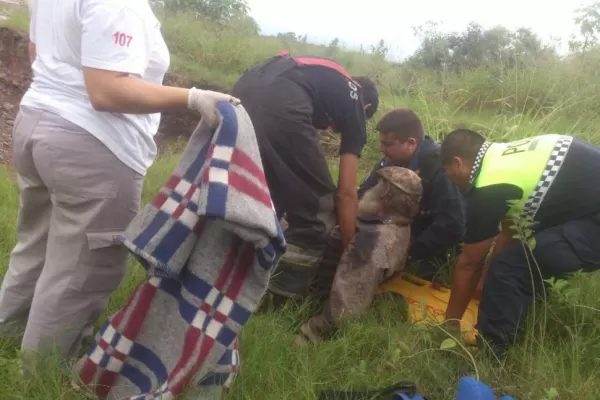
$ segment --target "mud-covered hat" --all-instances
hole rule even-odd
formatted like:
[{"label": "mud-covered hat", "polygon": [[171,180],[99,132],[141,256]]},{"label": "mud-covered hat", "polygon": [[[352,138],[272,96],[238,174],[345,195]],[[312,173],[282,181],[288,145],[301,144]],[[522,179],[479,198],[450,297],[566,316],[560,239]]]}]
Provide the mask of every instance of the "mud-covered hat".
[{"label": "mud-covered hat", "polygon": [[412,217],[417,213],[422,194],[422,185],[420,177],[416,173],[409,169],[401,167],[390,166],[379,169],[377,172],[386,184],[386,192],[383,199],[389,207],[402,214]]},{"label": "mud-covered hat", "polygon": [[377,170],[377,173],[396,188],[408,195],[422,195],[422,186],[420,177],[416,173],[409,169],[395,166],[388,166]]}]

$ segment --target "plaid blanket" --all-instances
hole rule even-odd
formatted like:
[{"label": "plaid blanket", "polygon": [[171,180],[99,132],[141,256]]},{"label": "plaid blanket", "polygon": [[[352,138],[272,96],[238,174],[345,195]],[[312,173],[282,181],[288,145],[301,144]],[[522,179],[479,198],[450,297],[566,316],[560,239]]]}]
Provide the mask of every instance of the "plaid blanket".
[{"label": "plaid blanket", "polygon": [[265,292],[272,269],[286,250],[286,243],[276,216],[264,175],[253,126],[244,108],[226,103],[219,103],[220,124],[214,132],[202,121],[194,131],[174,172],[151,202],[141,210],[120,239],[148,272],[148,278],[135,289],[124,306],[101,327],[87,353],[75,366],[86,390],[101,398],[122,399],[172,399],[184,394],[195,399],[216,398],[209,393],[229,384],[238,367],[237,337]]}]

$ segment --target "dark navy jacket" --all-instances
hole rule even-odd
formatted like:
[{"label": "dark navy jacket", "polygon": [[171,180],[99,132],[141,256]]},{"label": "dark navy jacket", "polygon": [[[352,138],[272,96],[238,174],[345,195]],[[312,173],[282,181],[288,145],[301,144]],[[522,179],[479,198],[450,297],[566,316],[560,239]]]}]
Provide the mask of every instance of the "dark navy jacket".
[{"label": "dark navy jacket", "polygon": [[[420,205],[420,210],[411,227],[413,242],[411,246],[410,255],[412,259],[426,259],[431,257],[444,256],[448,251],[459,243],[465,234],[466,224],[465,208],[462,194],[456,185],[451,182],[442,168],[439,157],[440,145],[434,142],[430,137],[426,136],[411,159],[408,168],[414,171],[421,177],[423,186],[423,194]],[[375,166],[368,177],[364,181],[357,192],[360,199],[365,191],[374,186],[378,180],[378,176],[375,172],[382,167],[393,165],[382,159]]]}]

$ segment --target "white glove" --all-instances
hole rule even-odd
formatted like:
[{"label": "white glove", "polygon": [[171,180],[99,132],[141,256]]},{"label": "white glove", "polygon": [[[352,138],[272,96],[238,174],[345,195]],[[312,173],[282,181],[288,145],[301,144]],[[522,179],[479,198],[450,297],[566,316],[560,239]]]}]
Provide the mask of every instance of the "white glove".
[{"label": "white glove", "polygon": [[218,123],[218,119],[216,111],[216,104],[223,101],[232,103],[234,105],[240,105],[240,100],[227,94],[208,90],[203,90],[192,87],[189,91],[188,100],[188,108],[199,112],[204,119],[208,122],[211,127],[216,127]]}]

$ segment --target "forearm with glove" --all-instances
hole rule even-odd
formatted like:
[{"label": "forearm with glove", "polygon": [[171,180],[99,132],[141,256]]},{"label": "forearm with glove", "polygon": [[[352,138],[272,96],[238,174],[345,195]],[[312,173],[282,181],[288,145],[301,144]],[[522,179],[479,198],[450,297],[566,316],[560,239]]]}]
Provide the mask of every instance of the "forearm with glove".
[{"label": "forearm with glove", "polygon": [[194,88],[189,89],[155,84],[121,73],[90,68],[84,68],[84,75],[86,87],[91,104],[96,111],[135,114],[150,114],[188,108],[196,111],[214,127],[218,121],[215,107],[218,102],[225,101],[236,105],[240,104],[240,100],[230,95],[224,93]]},{"label": "forearm with glove", "polygon": [[235,105],[240,105],[240,100],[227,94],[213,91],[190,88],[188,96],[188,101],[187,105],[189,109],[198,111],[201,115],[207,121],[210,126],[215,127],[218,123],[218,118],[216,112],[216,104],[220,102],[229,102]]}]

